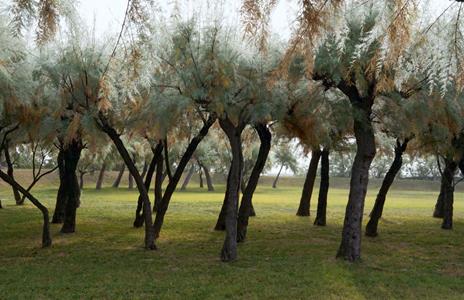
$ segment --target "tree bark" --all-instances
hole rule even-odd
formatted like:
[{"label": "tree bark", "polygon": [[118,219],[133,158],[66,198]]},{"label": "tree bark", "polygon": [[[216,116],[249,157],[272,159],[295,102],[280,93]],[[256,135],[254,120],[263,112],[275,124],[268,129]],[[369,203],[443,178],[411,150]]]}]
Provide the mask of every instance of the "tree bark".
[{"label": "tree bark", "polygon": [[301,195],[299,207],[296,214],[298,216],[310,216],[310,205],[314,184],[316,178],[317,170],[319,162],[321,155],[321,151],[318,149],[312,151],[311,158],[306,177],[303,188],[302,195]]},{"label": "tree bark", "polygon": [[321,152],[321,175],[319,192],[317,210],[316,219],[315,217],[314,225],[322,226],[326,226],[326,217],[327,199],[329,187],[329,150],[324,148]]},{"label": "tree bark", "polygon": [[226,228],[225,222],[227,207],[227,200],[229,196],[229,183],[231,171],[229,167],[229,170],[226,182],[226,188],[224,198],[219,215],[216,224],[214,228],[215,231],[224,231]]},{"label": "tree bark", "polygon": [[96,185],[96,189],[99,190],[101,189],[103,184],[104,176],[106,169],[107,165],[104,161],[100,170],[99,175],[97,179]]},{"label": "tree bark", "polygon": [[195,170],[195,166],[192,164],[185,178],[180,190],[185,191],[193,175]]},{"label": "tree bark", "polygon": [[395,152],[395,156],[393,162],[385,176],[380,189],[377,195],[374,206],[370,215],[370,219],[366,227],[366,236],[374,237],[378,235],[377,229],[379,220],[381,217],[383,212],[383,208],[385,203],[387,194],[390,188],[393,183],[396,176],[400,170],[402,166],[402,155],[406,149],[408,142],[408,138],[402,143],[398,140],[396,141]]},{"label": "tree bark", "polygon": [[214,191],[214,187],[212,179],[208,169],[202,162],[200,167],[203,169],[205,175],[206,183],[207,183],[208,191],[210,192]]},{"label": "tree bark", "polygon": [[80,172],[79,177],[79,186],[80,190],[83,190],[84,188],[84,178],[85,172]]},{"label": "tree bark", "polygon": [[169,206],[170,201],[173,194],[185,168],[188,163],[192,157],[198,145],[203,139],[207,134],[209,130],[214,123],[216,119],[215,115],[210,115],[197,135],[191,140],[178,165],[174,174],[170,179],[163,196],[161,200],[157,211],[155,220],[154,225],[155,237],[158,238],[163,224],[165,215]]},{"label": "tree bark", "polygon": [[[162,142],[159,142],[156,147],[152,150],[153,154],[153,157],[147,170],[144,184],[148,194],[150,187],[152,178],[156,168],[156,166],[160,159],[159,158],[162,154],[163,146]],[[143,226],[145,218],[143,210],[143,197],[139,196],[135,215],[135,219],[133,223],[134,227],[138,228]]]},{"label": "tree bark", "polygon": [[241,134],[244,126],[236,126],[228,119],[220,119],[220,126],[226,134],[230,144],[232,155],[232,160],[227,184],[228,186],[228,193],[226,201],[225,228],[226,234],[223,247],[221,251],[221,260],[225,262],[234,261],[237,257],[237,213],[243,162],[242,146],[241,141]]},{"label": "tree bark", "polygon": [[434,209],[433,216],[435,218],[443,218],[444,216],[444,203],[443,199],[445,194],[446,186],[446,181],[444,177],[444,176],[441,177],[441,181],[440,192]]},{"label": "tree bark", "polygon": [[59,224],[63,223],[65,211],[65,208],[67,200],[67,195],[65,191],[65,169],[64,154],[64,150],[60,148],[57,158],[57,162],[59,173],[59,178],[60,182],[59,187],[57,194],[55,208],[54,213],[52,219],[52,224]]},{"label": "tree bark", "polygon": [[120,184],[122,178],[125,170],[125,164],[123,163],[120,168],[119,171],[119,172],[112,186],[114,188],[118,188]]},{"label": "tree bark", "polygon": [[276,176],[274,182],[273,180],[272,188],[277,188],[277,184],[282,170],[283,170],[284,165],[282,164]]},{"label": "tree bark", "polygon": [[141,176],[143,177],[141,178],[145,178],[146,175],[148,170],[149,166],[146,161],[145,159],[144,162],[144,163]]},{"label": "tree bark", "polygon": [[453,213],[454,191],[454,176],[456,172],[457,167],[457,163],[451,158],[445,158],[445,167],[443,171],[443,176],[445,183],[443,199],[443,219],[441,229],[452,229],[453,225]]},{"label": "tree bark", "polygon": [[200,188],[204,188],[203,177],[203,172],[201,167],[199,164],[199,186]]},{"label": "tree bark", "polygon": [[134,179],[132,174],[130,172],[128,175],[128,189],[133,189],[134,187]]},{"label": "tree bark", "polygon": [[64,192],[66,195],[66,202],[64,212],[64,216],[63,225],[61,229],[61,233],[71,233],[75,232],[76,218],[76,211],[80,204],[80,189],[76,173],[77,165],[79,161],[81,152],[83,148],[82,140],[73,140],[67,146],[66,144],[63,150],[64,170]]},{"label": "tree bark", "polygon": [[354,132],[357,146],[356,155],[353,164],[351,174],[349,198],[346,210],[342,234],[342,240],[338,251],[337,256],[352,262],[360,259],[361,255],[362,218],[369,177],[369,169],[376,152],[374,131],[371,121],[371,109],[374,99],[372,98],[362,98],[357,95],[350,97],[354,112]]},{"label": "tree bark", "polygon": [[152,220],[152,213],[150,200],[142,178],[136,167],[135,162],[131,159],[130,155],[116,130],[108,123],[105,116],[100,113],[99,118],[99,125],[104,132],[108,135],[113,142],[127,167],[129,171],[133,176],[135,180],[139,193],[142,198],[143,202],[144,219],[145,227],[145,239],[144,243],[146,249],[151,250],[156,250],[155,242],[154,231]]},{"label": "tree bark", "polygon": [[[14,181],[14,169],[12,161],[10,156],[8,143],[7,141],[4,150],[5,160],[7,164],[7,175],[11,177]],[[18,190],[14,185],[11,185],[12,190],[16,205],[23,205],[24,203]]]},{"label": "tree bark", "polygon": [[162,198],[163,197],[162,190],[162,185],[164,178],[163,174],[164,170],[164,160],[163,153],[161,153],[157,162],[156,169],[155,179],[154,194],[154,206],[153,208],[155,212],[157,212]]},{"label": "tree bark", "polygon": [[38,200],[33,196],[24,188],[11,177],[7,174],[0,170],[0,176],[4,181],[13,186],[30,200],[34,206],[38,208],[41,212],[43,217],[42,242],[42,246],[43,248],[51,246],[52,240],[50,235],[49,222],[49,213],[47,208]]},{"label": "tree bark", "polygon": [[237,242],[243,242],[246,238],[248,224],[250,215],[254,210],[252,204],[252,198],[258,184],[260,176],[265,166],[271,147],[271,140],[272,136],[266,124],[259,124],[254,127],[260,137],[260,146],[257,159],[254,165],[243,194],[238,214],[237,227]]}]

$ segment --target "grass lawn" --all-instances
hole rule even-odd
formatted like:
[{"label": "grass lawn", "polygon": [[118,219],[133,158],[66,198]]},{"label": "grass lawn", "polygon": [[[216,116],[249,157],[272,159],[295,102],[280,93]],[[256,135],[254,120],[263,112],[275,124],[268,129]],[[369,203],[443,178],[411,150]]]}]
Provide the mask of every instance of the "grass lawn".
[{"label": "grass lawn", "polygon": [[[173,198],[158,244],[159,250],[150,252],[143,249],[143,229],[131,228],[137,196],[135,191],[107,188],[97,192],[91,188],[83,190],[81,207],[78,211],[77,232],[71,235],[60,235],[58,225],[52,225],[53,246],[48,249],[40,249],[41,215],[30,203],[22,207],[13,206],[10,191],[5,185],[1,185],[0,194],[4,208],[0,212],[0,299],[53,298],[95,298],[118,299],[138,298],[197,299],[238,298],[251,299],[301,299],[352,298],[356,299],[409,298],[433,298],[448,299],[464,297],[464,217],[463,192],[456,193],[454,230],[446,231],[440,229],[440,220],[430,217],[439,185],[427,183],[399,182],[388,198],[377,238],[363,238],[363,259],[361,263],[352,264],[334,259],[339,243],[348,190],[336,182],[329,193],[327,227],[312,226],[315,211],[310,218],[295,217],[300,191],[298,185],[289,184],[284,180],[278,189],[268,188],[268,184],[259,186],[254,200],[257,217],[251,219],[247,241],[239,246],[239,259],[233,263],[222,263],[218,258],[225,233],[212,231],[222,202],[224,187],[220,186],[212,194],[192,186],[187,192],[177,192]],[[47,182],[34,190],[34,194],[53,211],[56,186]],[[375,181],[368,194],[364,225],[376,194]],[[317,208],[314,199],[311,208]]]}]

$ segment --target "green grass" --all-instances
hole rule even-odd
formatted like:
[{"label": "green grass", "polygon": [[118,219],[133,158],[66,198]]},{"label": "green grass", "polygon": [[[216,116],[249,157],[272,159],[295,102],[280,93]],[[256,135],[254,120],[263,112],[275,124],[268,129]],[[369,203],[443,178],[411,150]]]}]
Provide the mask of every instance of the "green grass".
[{"label": "green grass", "polygon": [[[289,184],[274,190],[264,185],[259,187],[254,199],[257,217],[251,219],[247,241],[239,246],[239,259],[233,263],[222,263],[219,259],[224,233],[212,231],[223,197],[223,186],[212,194],[193,187],[187,192],[177,192],[172,201],[158,244],[159,250],[151,252],[143,249],[143,229],[131,228],[137,194],[126,189],[84,190],[78,214],[77,233],[70,235],[60,235],[58,225],[52,225],[53,246],[48,249],[40,249],[41,216],[29,203],[23,207],[13,205],[9,189],[5,185],[1,185],[0,196],[5,207],[0,212],[0,299],[51,298],[91,298],[124,299],[130,298],[205,299],[231,298],[260,299],[324,299],[351,298],[355,299],[418,298],[462,299],[464,292],[464,209],[462,192],[456,194],[454,230],[448,231],[440,230],[440,220],[430,218],[437,192],[418,190],[417,186],[438,186],[425,182],[408,182],[415,191],[407,190],[408,184],[400,182],[390,195],[379,228],[380,235],[376,238],[363,238],[362,262],[353,264],[334,259],[339,243],[348,190],[336,180],[329,194],[328,227],[313,227],[314,210],[310,218],[295,217],[301,189],[296,185]],[[48,182],[33,191],[49,208],[53,208],[56,191]],[[377,190],[372,188],[369,192],[366,204],[365,224]]]}]

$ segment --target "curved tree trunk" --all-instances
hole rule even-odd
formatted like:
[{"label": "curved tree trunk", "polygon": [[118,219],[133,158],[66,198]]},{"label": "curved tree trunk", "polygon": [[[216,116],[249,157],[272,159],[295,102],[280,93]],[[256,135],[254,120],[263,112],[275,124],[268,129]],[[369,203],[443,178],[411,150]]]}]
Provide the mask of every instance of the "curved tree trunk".
[{"label": "curved tree trunk", "polygon": [[234,261],[237,257],[237,211],[239,198],[243,161],[241,138],[241,134],[244,126],[236,126],[228,119],[221,119],[220,122],[221,127],[227,136],[231,147],[232,159],[227,186],[228,184],[228,193],[226,201],[225,226],[226,234],[223,247],[221,251],[221,260],[225,262]]},{"label": "curved tree trunk", "polygon": [[374,131],[371,121],[371,110],[373,99],[365,98],[360,98],[357,96],[352,96],[351,101],[356,117],[354,120],[354,132],[357,146],[356,155],[353,164],[351,173],[350,188],[348,203],[346,209],[342,235],[342,240],[336,257],[341,257],[349,261],[355,261],[361,258],[361,251],[362,221],[365,199],[369,178],[369,169],[376,152]]},{"label": "curved tree trunk", "polygon": [[444,214],[444,201],[443,199],[445,194],[446,186],[446,181],[443,175],[441,178],[440,192],[434,209],[433,216],[435,218],[443,218]]},{"label": "curved tree trunk", "polygon": [[402,143],[398,140],[396,141],[395,152],[395,156],[393,162],[385,176],[380,189],[377,195],[374,206],[370,215],[370,219],[366,227],[366,236],[374,237],[378,235],[377,229],[379,220],[381,218],[386,197],[390,187],[393,183],[396,176],[400,170],[402,165],[402,155],[406,149],[408,142],[408,138]]},{"label": "curved tree trunk", "polygon": [[162,185],[164,178],[163,174],[164,170],[164,158],[163,153],[161,153],[158,159],[156,167],[155,181],[154,190],[154,205],[153,209],[156,213],[157,212],[163,195],[162,194]]},{"label": "curved tree trunk", "polygon": [[[7,164],[7,175],[13,179],[14,181],[14,169],[12,161],[10,156],[8,143],[7,141],[4,150],[5,160]],[[14,185],[11,185],[12,190],[16,205],[23,205],[24,203],[18,190]]]},{"label": "curved tree trunk", "polygon": [[192,157],[196,149],[199,144],[207,134],[212,125],[215,123],[216,119],[215,115],[210,115],[197,135],[191,140],[178,165],[175,172],[170,179],[168,185],[167,185],[156,214],[154,225],[155,237],[158,238],[163,224],[165,215],[169,206],[170,201],[178,183],[188,163]]},{"label": "curved tree trunk", "polygon": [[57,191],[56,203],[54,213],[52,219],[52,224],[59,224],[63,223],[66,203],[67,201],[67,195],[65,191],[65,169],[64,154],[64,150],[60,148],[57,158],[57,162],[59,173],[59,178],[60,182],[58,192]]},{"label": "curved tree trunk", "polygon": [[246,238],[248,222],[249,222],[249,217],[254,210],[252,204],[252,198],[258,184],[260,176],[265,166],[271,146],[271,140],[272,136],[271,133],[265,124],[259,124],[254,127],[260,137],[260,146],[257,159],[251,173],[243,194],[238,214],[237,227],[237,242],[243,242]]},{"label": "curved tree trunk", "polygon": [[144,243],[146,249],[151,250],[156,250],[155,242],[154,227],[153,229],[151,204],[149,198],[147,190],[145,187],[143,180],[135,165],[135,162],[131,159],[130,155],[116,130],[109,125],[104,115],[100,113],[99,117],[100,125],[101,129],[110,137],[127,167],[129,171],[133,176],[135,180],[139,193],[142,198],[143,205],[145,229],[145,239]]},{"label": "curved tree trunk", "polygon": [[283,169],[284,165],[282,164],[273,182],[272,187],[273,188],[277,188],[277,184],[280,177],[281,172]]},{"label": "curved tree trunk", "polygon": [[311,199],[318,166],[321,155],[321,151],[318,149],[312,151],[310,162],[307,173],[303,188],[302,195],[301,195],[299,207],[296,214],[298,216],[310,216],[310,203]]},{"label": "curved tree trunk", "polygon": [[49,222],[49,213],[47,208],[38,200],[33,196],[24,188],[11,177],[7,174],[0,170],[0,177],[9,184],[14,187],[28,198],[32,203],[36,207],[41,211],[43,218],[42,242],[42,248],[51,246],[52,240],[50,235]]},{"label": "curved tree trunk", "polygon": [[106,162],[104,162],[100,170],[99,175],[97,179],[96,185],[96,189],[99,190],[101,189],[103,184],[104,176],[106,169],[107,165]]},{"label": "curved tree trunk", "polygon": [[195,166],[192,164],[185,178],[180,190],[184,191],[185,190],[186,190],[189,183],[193,175],[195,170]]},{"label": "curved tree trunk", "polygon": [[226,188],[224,198],[219,215],[216,224],[214,228],[215,231],[224,231],[226,228],[225,222],[227,207],[227,200],[229,196],[229,185],[230,173],[231,171],[229,167],[229,170],[226,182]]},{"label": "curved tree trunk", "polygon": [[66,196],[66,203],[64,213],[63,225],[61,229],[61,233],[71,233],[75,232],[76,216],[76,211],[80,204],[80,189],[76,173],[77,167],[83,147],[82,141],[78,140],[74,140],[65,146],[63,153],[64,167],[64,189]]},{"label": "curved tree trunk", "polygon": [[[159,142],[156,147],[152,151],[153,153],[153,157],[147,170],[144,184],[148,194],[150,187],[152,178],[154,173],[156,169],[156,165],[159,161],[161,155],[162,157],[163,143]],[[136,210],[135,217],[133,224],[134,227],[138,228],[143,226],[145,218],[143,210],[143,197],[139,196]]]},{"label": "curved tree trunk", "polygon": [[453,213],[454,191],[454,176],[456,172],[457,167],[457,163],[451,158],[445,158],[445,167],[443,171],[443,176],[445,183],[443,199],[443,220],[441,228],[444,229],[452,229],[453,223]]},{"label": "curved tree trunk", "polygon": [[321,176],[319,192],[316,219],[315,217],[314,225],[322,226],[326,226],[326,218],[327,198],[329,187],[329,150],[324,148],[321,152]]},{"label": "curved tree trunk", "polygon": [[122,178],[125,170],[125,164],[122,164],[120,168],[117,176],[112,186],[114,188],[118,188],[120,184]]}]

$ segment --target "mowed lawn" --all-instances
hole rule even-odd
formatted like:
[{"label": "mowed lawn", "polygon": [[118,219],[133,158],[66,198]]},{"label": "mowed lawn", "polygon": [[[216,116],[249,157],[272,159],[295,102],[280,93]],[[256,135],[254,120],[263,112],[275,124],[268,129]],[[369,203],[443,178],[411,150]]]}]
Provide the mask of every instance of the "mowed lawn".
[{"label": "mowed lawn", "polygon": [[[329,194],[327,227],[313,227],[318,191],[313,197],[311,218],[295,217],[301,187],[284,178],[278,189],[269,188],[268,182],[259,187],[254,198],[257,217],[251,218],[247,241],[239,246],[238,261],[231,263],[222,263],[218,258],[225,233],[212,231],[223,199],[224,186],[217,186],[217,191],[210,193],[198,188],[196,182],[185,192],[177,192],[172,200],[156,251],[143,250],[143,229],[133,229],[132,224],[137,195],[136,190],[106,188],[96,192],[91,186],[82,192],[82,207],[78,209],[77,232],[71,235],[59,234],[60,225],[52,225],[53,246],[48,249],[40,249],[41,215],[29,202],[23,207],[14,206],[8,186],[1,185],[0,195],[4,208],[0,212],[0,299],[50,298],[159,299],[207,299],[230,298],[257,299],[324,299],[351,298],[356,299],[417,298],[456,299],[464,297],[464,193],[456,193],[454,230],[448,231],[440,230],[440,220],[430,217],[437,194],[438,183],[404,181],[397,184],[388,199],[379,228],[380,235],[376,238],[363,238],[362,262],[354,264],[334,259],[339,243],[348,192],[346,181],[335,183]],[[56,185],[47,182],[33,191],[53,212]],[[369,191],[365,212],[365,224],[377,190],[377,181]]]}]

